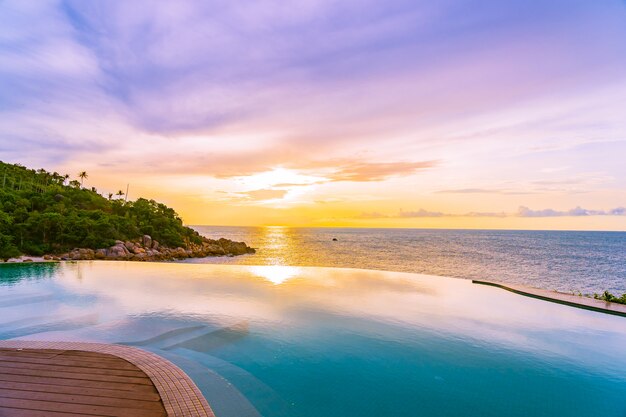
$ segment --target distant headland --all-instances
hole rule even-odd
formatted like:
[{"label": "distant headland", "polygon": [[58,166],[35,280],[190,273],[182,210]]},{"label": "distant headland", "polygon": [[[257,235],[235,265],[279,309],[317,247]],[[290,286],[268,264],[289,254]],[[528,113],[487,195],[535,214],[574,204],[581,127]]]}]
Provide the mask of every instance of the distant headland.
[{"label": "distant headland", "polygon": [[183,221],[173,209],[155,201],[142,198],[128,202],[123,191],[101,195],[95,187],[85,189],[82,184],[88,176],[87,171],[80,172],[77,179],[71,180],[69,175],[62,175],[56,172],[50,173],[43,169],[33,170],[18,164],[9,164],[0,161],[0,261],[23,256],[42,257],[47,260],[85,260],[100,259],[148,261],[181,259],[193,257],[218,256],[231,256],[254,253],[254,249],[242,242],[236,242],[226,239],[213,240],[203,237],[196,231],[183,225]]}]

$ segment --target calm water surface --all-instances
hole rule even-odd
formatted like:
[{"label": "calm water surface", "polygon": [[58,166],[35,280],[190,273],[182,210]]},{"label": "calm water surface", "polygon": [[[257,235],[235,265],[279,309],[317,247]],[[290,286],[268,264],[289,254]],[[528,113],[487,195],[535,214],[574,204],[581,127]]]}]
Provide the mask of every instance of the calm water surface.
[{"label": "calm water surface", "polygon": [[519,296],[496,288],[475,285],[466,280],[403,273],[330,268],[107,262],[85,262],[60,264],[0,265],[0,339],[73,340],[123,343],[149,349],[174,361],[194,379],[220,417],[377,417],[381,416],[574,417],[626,417],[626,318],[587,311]]},{"label": "calm water surface", "polygon": [[225,237],[246,242],[258,249],[257,254],[232,258],[208,258],[191,262],[227,263],[255,265],[332,266],[411,272],[445,276],[494,280],[568,292],[579,291],[587,294],[600,293],[606,290],[619,294],[626,293],[626,232],[509,231],[485,230],[368,229],[333,228],[227,227],[194,226],[198,231],[209,237]]}]

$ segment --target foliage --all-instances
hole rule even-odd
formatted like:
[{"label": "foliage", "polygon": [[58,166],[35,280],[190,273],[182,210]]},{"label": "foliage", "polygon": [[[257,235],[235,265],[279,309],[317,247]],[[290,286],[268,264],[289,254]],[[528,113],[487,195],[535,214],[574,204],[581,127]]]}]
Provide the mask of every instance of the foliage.
[{"label": "foliage", "polygon": [[7,164],[0,161],[0,259],[16,256],[20,254],[39,255],[47,253],[60,253],[76,247],[96,249],[111,246],[115,240],[132,240],[147,234],[164,245],[172,247],[185,246],[190,242],[199,243],[203,240],[198,233],[183,225],[182,221],[174,210],[153,200],[140,199],[126,202],[120,197],[112,200],[110,193],[106,198],[97,193],[95,188],[83,189],[80,182],[75,180],[69,181],[69,176],[45,171],[28,169],[18,164]]},{"label": "foliage", "polygon": [[604,291],[604,293],[600,295],[601,294],[594,294],[594,298],[597,299],[612,302],[623,304],[626,304],[626,293],[624,294],[620,297],[615,296],[608,291]]}]

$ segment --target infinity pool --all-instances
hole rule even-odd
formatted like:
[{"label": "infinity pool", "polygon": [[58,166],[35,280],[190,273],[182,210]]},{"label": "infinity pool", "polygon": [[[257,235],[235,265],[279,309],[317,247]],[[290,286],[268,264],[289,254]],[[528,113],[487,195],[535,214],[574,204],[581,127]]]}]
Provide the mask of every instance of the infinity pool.
[{"label": "infinity pool", "polygon": [[267,417],[472,416],[579,416],[626,417],[626,319],[523,297],[495,288],[475,285],[466,280],[411,274],[350,269],[108,262],[0,265],[0,339],[14,339],[112,342],[133,345],[156,352],[176,363],[194,379],[219,417],[263,416]]}]

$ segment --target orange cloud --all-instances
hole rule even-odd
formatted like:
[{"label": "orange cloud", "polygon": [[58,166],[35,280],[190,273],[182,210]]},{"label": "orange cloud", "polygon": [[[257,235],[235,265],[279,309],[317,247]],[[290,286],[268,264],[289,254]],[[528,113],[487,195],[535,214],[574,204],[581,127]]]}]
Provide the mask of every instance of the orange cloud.
[{"label": "orange cloud", "polygon": [[431,168],[437,165],[437,161],[422,161],[420,162],[402,162],[380,163],[357,162],[342,167],[337,171],[331,174],[329,178],[333,181],[355,181],[360,182],[381,181],[390,177],[399,176],[405,176],[413,173]]}]

